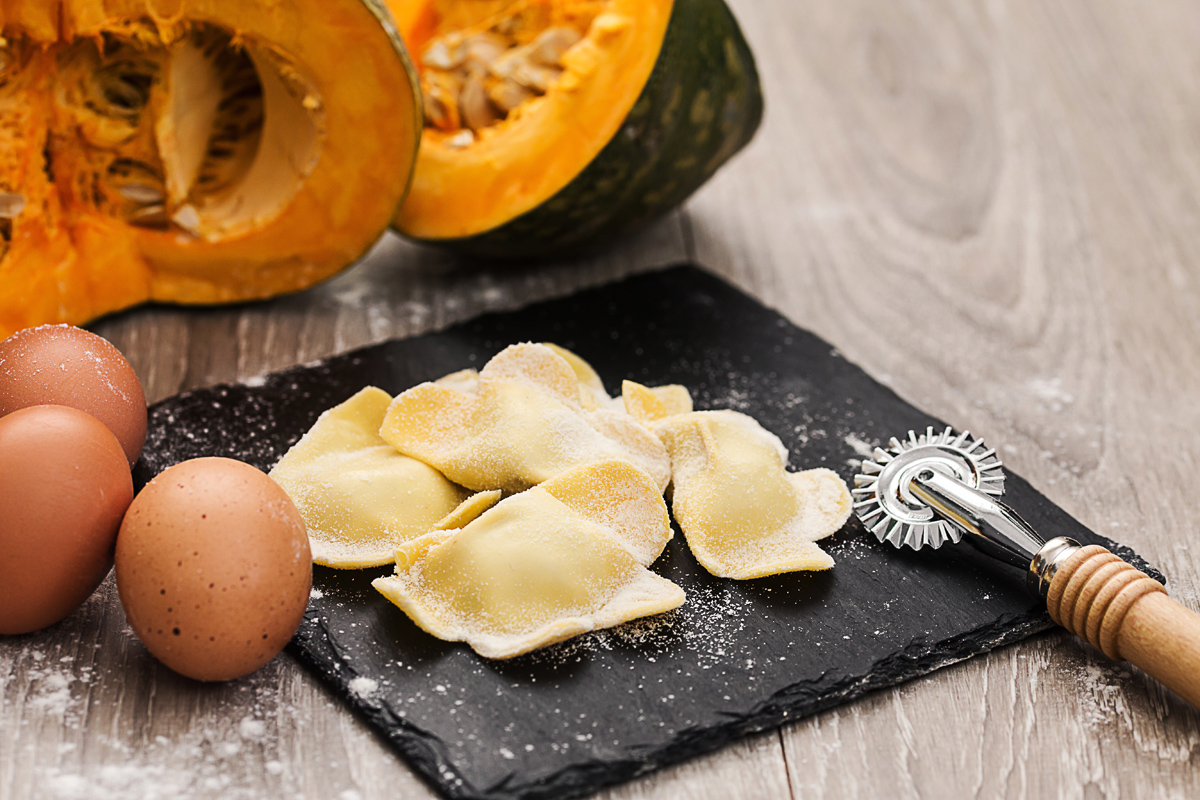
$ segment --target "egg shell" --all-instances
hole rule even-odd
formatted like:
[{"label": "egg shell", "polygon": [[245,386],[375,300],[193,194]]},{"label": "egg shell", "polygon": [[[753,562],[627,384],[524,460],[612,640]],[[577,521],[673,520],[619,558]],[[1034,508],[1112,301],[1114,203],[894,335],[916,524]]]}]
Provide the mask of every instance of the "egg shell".
[{"label": "egg shell", "polygon": [[122,518],[134,495],[130,469],[120,444],[108,428],[92,416],[73,408],[49,405],[22,409],[0,419],[0,634],[26,633],[51,625],[67,616],[90,596],[112,567],[115,541]]},{"label": "egg shell", "polygon": [[65,325],[48,325],[19,331],[0,343],[0,417],[22,408],[45,404],[69,406],[86,412],[108,426],[120,442],[130,465],[136,462],[143,448],[147,426],[146,401],[143,388],[134,371],[118,349],[105,339],[85,330]]},{"label": "egg shell", "polygon": [[200,458],[175,465],[154,478],[134,500],[121,527],[116,546],[116,577],[119,594],[131,627],[153,655],[177,673],[202,681],[229,680],[246,675],[269,662],[286,644],[302,622],[311,587],[311,556],[305,525],[292,500],[271,478],[247,464],[224,458]]}]

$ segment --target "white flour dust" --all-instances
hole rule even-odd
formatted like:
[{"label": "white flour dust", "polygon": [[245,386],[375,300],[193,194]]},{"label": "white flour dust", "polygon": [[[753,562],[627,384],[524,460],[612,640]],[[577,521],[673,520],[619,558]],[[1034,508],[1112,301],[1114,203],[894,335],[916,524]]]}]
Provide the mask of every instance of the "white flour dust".
[{"label": "white flour dust", "polygon": [[[300,797],[299,779],[288,765],[293,762],[291,735],[310,723],[280,689],[281,671],[278,661],[247,678],[221,685],[174,687],[181,680],[153,662],[139,645],[122,643],[133,636],[128,628],[97,635],[97,620],[117,605],[115,585],[110,577],[78,613],[60,624],[75,627],[76,636],[0,641],[0,675],[6,690],[3,739],[10,757],[30,768],[34,795],[39,800],[198,800],[217,797],[230,800]],[[136,690],[143,696],[161,697],[162,708],[124,708],[121,699],[130,685],[149,681],[160,685]],[[171,710],[172,696],[203,703],[207,712],[178,715]],[[331,797],[354,783],[351,775],[338,776]],[[104,716],[98,709],[109,706],[118,708]]]}]

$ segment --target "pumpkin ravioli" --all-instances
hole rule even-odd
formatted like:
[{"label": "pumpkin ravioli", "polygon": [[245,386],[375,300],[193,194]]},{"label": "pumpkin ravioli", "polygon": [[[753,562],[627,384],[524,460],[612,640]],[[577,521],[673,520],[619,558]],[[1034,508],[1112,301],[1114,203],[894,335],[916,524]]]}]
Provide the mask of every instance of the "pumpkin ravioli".
[{"label": "pumpkin ravioli", "polygon": [[748,416],[735,411],[721,410],[670,415],[650,423],[671,454],[673,471],[672,510],[691,550],[701,565],[716,576],[742,580],[801,570],[822,570],[832,568],[834,560],[814,543],[836,532],[848,519],[852,502],[846,485],[833,471],[821,468],[795,473],[786,472],[786,453],[778,439]]},{"label": "pumpkin ravioli", "polygon": [[626,414],[602,406],[588,410],[581,399],[579,375],[567,360],[546,345],[528,343],[510,346],[491,359],[479,373],[474,392],[437,382],[421,384],[398,395],[388,410],[380,432],[384,440],[403,453],[430,464],[457,483],[477,491],[496,489],[517,493],[577,466],[606,459],[621,459],[644,469],[662,490],[670,480],[670,460],[661,442],[650,431]]},{"label": "pumpkin ravioli", "polygon": [[656,558],[670,534],[665,505],[656,485],[639,469],[624,462],[603,462],[579,467],[541,485],[506,498],[459,529],[437,530],[401,545],[396,552],[396,574],[375,580],[372,585],[427,632],[446,641],[464,641],[485,658],[510,658],[580,634],[675,608],[685,601],[680,587],[646,569],[646,560]]},{"label": "pumpkin ravioli", "polygon": [[322,414],[314,425],[269,474],[294,501],[307,526],[314,563],[346,570],[391,564],[398,544],[428,531],[467,498],[468,493],[428,465],[398,453],[380,437],[378,431],[391,398],[385,391],[368,386],[346,401]]}]

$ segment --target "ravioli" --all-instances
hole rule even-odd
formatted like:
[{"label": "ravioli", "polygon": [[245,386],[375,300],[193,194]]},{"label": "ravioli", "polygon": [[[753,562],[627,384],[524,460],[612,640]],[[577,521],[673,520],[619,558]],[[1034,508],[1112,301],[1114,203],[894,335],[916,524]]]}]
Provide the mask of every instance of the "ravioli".
[{"label": "ravioli", "polygon": [[446,516],[433,525],[432,530],[449,530],[463,527],[493,506],[502,499],[502,492],[498,490],[491,490],[471,495]]},{"label": "ravioli", "polygon": [[380,437],[378,431],[392,398],[385,391],[369,386],[341,404],[323,413],[306,435],[292,448],[269,474],[292,499],[306,522],[314,563],[342,569],[365,568],[393,562],[396,546],[412,537],[424,534],[468,497],[467,491],[449,481],[433,467],[397,452]]},{"label": "ravioli", "polygon": [[671,453],[673,469],[672,510],[691,550],[701,565],[715,576],[742,580],[801,570],[831,569],[834,561],[813,542],[837,531],[848,519],[852,502],[846,484],[831,470],[820,468],[792,474],[786,471],[787,454],[779,440],[746,415],[724,409],[667,416],[650,424]]},{"label": "ravioli", "polygon": [[646,425],[669,416],[693,412],[693,403],[689,391],[682,385],[673,384],[650,388],[626,379],[622,385],[622,396],[624,407],[627,413],[640,423]]},{"label": "ravioli", "polygon": [[379,434],[398,451],[429,464],[455,482],[475,491],[498,489],[508,493],[519,492],[577,466],[607,459],[624,460],[646,471],[662,491],[670,481],[670,459],[661,441],[627,414],[604,407],[584,408],[578,374],[568,361],[547,345],[526,343],[507,347],[486,364],[474,382],[476,391],[461,390],[470,383],[458,372],[440,382],[424,383],[397,396],[388,409]]},{"label": "ravioli", "polygon": [[[564,359],[575,373],[578,382],[580,404],[586,410],[594,410],[598,408],[608,408],[619,410],[623,407],[620,400],[609,396],[600,377],[588,362],[573,352],[557,344],[546,342],[542,344]],[[450,373],[434,382],[465,393],[477,394],[479,373],[477,369],[469,368]]]},{"label": "ravioli", "polygon": [[510,658],[589,631],[677,608],[685,600],[682,588],[648,570],[646,559],[656,557],[671,534],[665,505],[656,485],[640,470],[625,462],[604,462],[580,467],[498,503],[460,529],[436,530],[397,548],[395,575],[375,580],[372,585],[428,633],[447,641],[463,641],[487,659]]},{"label": "ravioli", "polygon": [[556,344],[547,342],[543,344],[561,357],[568,363],[576,375],[579,385],[581,403],[585,409],[592,410],[598,408],[613,407],[615,400],[609,396],[599,375],[589,363],[573,352]]},{"label": "ravioli", "polygon": [[649,567],[662,553],[673,534],[666,506],[655,483],[643,470],[623,461],[606,461],[571,470],[543,483],[539,487],[572,510],[602,526],[623,545],[640,564]]},{"label": "ravioli", "polygon": [[473,368],[467,368],[449,374],[438,379],[435,383],[468,394],[477,394],[478,388],[479,371]]}]

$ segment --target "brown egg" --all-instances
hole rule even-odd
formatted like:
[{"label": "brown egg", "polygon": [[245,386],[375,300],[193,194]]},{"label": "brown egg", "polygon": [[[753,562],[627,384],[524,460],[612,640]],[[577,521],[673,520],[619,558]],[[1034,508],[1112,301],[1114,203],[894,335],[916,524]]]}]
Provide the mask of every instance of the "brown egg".
[{"label": "brown egg", "polygon": [[133,497],[130,468],[120,444],[107,427],[86,413],[73,408],[49,405],[22,409],[0,419],[0,634],[27,633],[50,625],[69,615],[93,592],[112,567],[114,544],[122,518]]},{"label": "brown egg", "polygon": [[146,435],[147,413],[144,391],[135,373],[118,349],[103,338],[84,330],[66,325],[57,325],[25,329],[0,342],[0,417],[20,409],[36,405],[54,404],[72,407],[86,412],[102,422],[117,436],[131,466],[140,455]]},{"label": "brown egg", "polygon": [[116,577],[119,594],[131,627],[154,656],[178,673],[202,681],[228,680],[248,674],[269,662],[291,638],[302,620],[311,587],[311,557],[305,525],[290,498],[272,479],[250,465],[224,458],[200,458],[170,467],[148,484],[134,500],[121,527],[116,548]]}]

